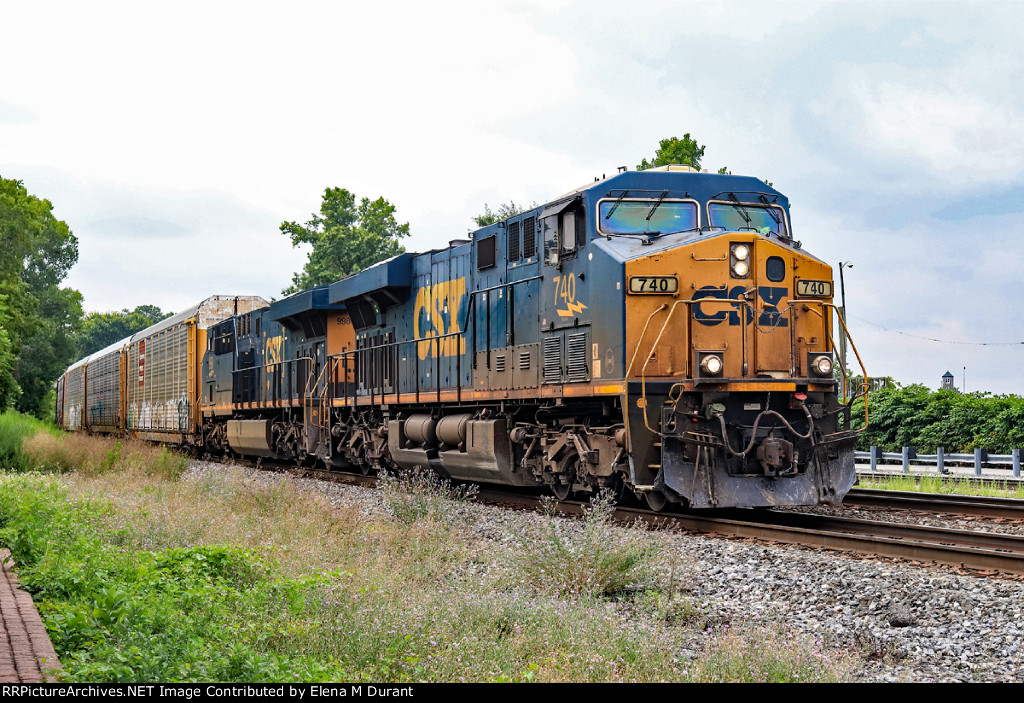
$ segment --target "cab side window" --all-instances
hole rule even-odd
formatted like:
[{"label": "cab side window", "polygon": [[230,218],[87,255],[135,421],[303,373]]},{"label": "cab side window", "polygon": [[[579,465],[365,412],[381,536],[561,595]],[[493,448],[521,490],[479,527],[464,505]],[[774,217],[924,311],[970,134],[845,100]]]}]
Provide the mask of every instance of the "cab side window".
[{"label": "cab side window", "polygon": [[550,265],[557,265],[561,258],[570,258],[576,254],[577,250],[583,247],[587,238],[584,211],[578,201],[549,208],[546,212],[551,213],[541,219],[544,241],[544,258],[546,263]]},{"label": "cab side window", "polygon": [[576,215],[574,211],[570,210],[563,213],[560,217],[560,246],[562,255],[568,255],[575,252],[577,247],[576,224]]},{"label": "cab side window", "polygon": [[585,217],[582,208],[576,207],[563,212],[559,219],[559,237],[561,253],[567,256],[584,247],[586,239]]}]

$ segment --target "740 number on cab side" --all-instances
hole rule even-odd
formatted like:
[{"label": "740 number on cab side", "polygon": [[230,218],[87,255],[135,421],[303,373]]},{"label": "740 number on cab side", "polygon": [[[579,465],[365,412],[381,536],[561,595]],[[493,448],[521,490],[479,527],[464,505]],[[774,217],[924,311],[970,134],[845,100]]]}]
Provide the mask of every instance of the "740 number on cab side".
[{"label": "740 number on cab side", "polygon": [[628,292],[632,294],[674,294],[678,292],[678,278],[674,276],[630,276],[628,286]]},{"label": "740 number on cab side", "polygon": [[796,283],[796,292],[798,297],[831,297],[833,293],[833,285],[831,281],[798,279]]}]

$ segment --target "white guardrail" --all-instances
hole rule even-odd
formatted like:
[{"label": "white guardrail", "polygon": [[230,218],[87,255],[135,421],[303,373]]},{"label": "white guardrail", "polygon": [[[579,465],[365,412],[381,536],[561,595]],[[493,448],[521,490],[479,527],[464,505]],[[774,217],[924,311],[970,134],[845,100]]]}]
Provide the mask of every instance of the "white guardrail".
[{"label": "white guardrail", "polygon": [[975,449],[973,454],[946,454],[942,447],[937,448],[937,453],[933,455],[919,455],[914,447],[903,447],[901,453],[882,452],[878,447],[872,446],[869,451],[855,451],[856,462],[870,462],[871,472],[877,471],[878,463],[884,461],[901,462],[903,473],[909,473],[911,463],[935,466],[940,474],[950,473],[947,463],[960,466],[973,465],[975,476],[982,476],[982,468],[997,469],[1012,469],[1013,478],[1019,478],[1021,470],[1021,449],[1014,449],[1010,455],[989,454],[986,449]]}]

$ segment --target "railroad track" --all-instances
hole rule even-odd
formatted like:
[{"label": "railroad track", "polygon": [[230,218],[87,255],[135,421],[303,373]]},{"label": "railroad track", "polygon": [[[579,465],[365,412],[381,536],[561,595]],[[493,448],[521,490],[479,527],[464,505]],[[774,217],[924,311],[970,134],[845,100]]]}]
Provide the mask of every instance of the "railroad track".
[{"label": "railroad track", "polygon": [[[968,530],[952,529],[776,510],[737,509],[696,513],[678,512],[660,512],[628,507],[618,507],[614,519],[626,523],[640,521],[658,528],[758,540],[939,564],[989,574],[1024,574],[1024,536]],[[480,502],[522,509],[536,509],[540,503],[536,494],[486,488],[479,491],[477,498]],[[283,470],[293,475],[308,476],[355,485],[372,486],[376,484],[376,477],[291,467]],[[558,510],[568,515],[581,515],[587,506],[587,502],[568,500],[558,502]],[[939,496],[954,503],[973,504],[980,510],[993,499],[963,500],[963,496]],[[884,491],[858,491],[858,500],[884,499],[873,495]],[[913,494],[907,499],[920,498],[914,505],[935,505],[934,496],[919,497]],[[930,511],[934,508],[914,508]]]},{"label": "railroad track", "polygon": [[1024,521],[1024,500],[1009,498],[982,496],[969,496],[907,492],[876,489],[853,488],[844,501],[844,506],[910,510],[932,513],[947,513],[970,516]]}]

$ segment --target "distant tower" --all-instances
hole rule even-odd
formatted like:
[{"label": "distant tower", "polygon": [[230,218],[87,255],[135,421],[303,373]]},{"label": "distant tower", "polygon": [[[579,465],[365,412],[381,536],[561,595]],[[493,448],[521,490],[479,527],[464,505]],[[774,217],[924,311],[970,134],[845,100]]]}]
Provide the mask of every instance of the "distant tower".
[{"label": "distant tower", "polygon": [[956,390],[954,384],[954,377],[948,370],[942,377],[941,389]]}]

